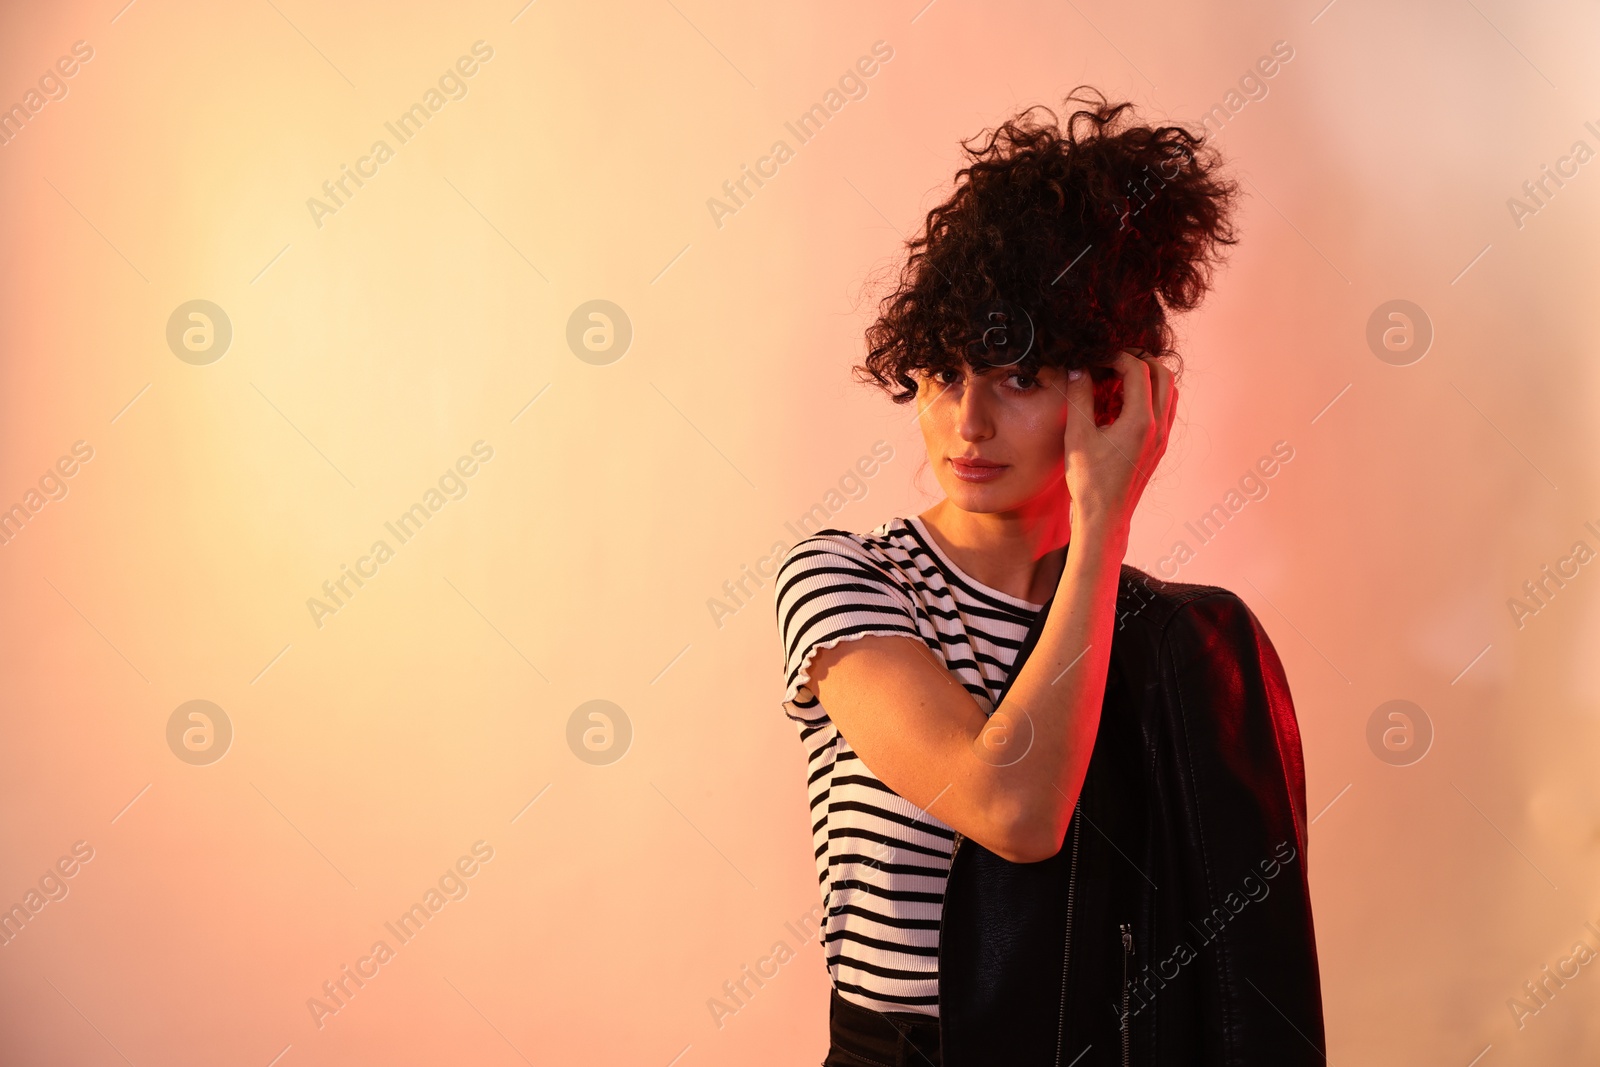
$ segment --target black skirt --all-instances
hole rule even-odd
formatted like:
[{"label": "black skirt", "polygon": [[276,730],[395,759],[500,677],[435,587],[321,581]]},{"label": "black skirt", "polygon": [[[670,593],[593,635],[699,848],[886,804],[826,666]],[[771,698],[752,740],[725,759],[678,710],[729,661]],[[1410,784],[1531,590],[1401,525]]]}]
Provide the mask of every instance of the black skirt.
[{"label": "black skirt", "polygon": [[878,1012],[845,999],[834,989],[830,999],[830,1048],[822,1067],[941,1067],[939,1023],[937,1017],[921,1013],[903,1012]]}]

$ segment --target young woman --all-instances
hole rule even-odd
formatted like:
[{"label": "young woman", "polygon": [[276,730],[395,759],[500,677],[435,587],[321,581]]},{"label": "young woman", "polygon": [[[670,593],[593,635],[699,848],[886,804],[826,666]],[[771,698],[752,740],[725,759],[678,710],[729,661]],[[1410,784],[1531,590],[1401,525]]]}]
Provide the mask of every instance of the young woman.
[{"label": "young woman", "polygon": [[1200,303],[1219,249],[1236,241],[1228,219],[1237,188],[1219,175],[1217,156],[1184,128],[1132,124],[1129,107],[1080,90],[1064,127],[1047,108],[1025,110],[973,148],[948,201],[933,210],[874,326],[861,376],[916,407],[930,465],[946,498],[916,517],[893,519],[868,534],[827,530],[796,545],[781,564],[775,597],[787,668],[785,707],[807,749],[817,863],[826,915],[821,937],[833,983],[827,1065],[1323,1063],[1322,1007],[1305,869],[1304,777],[1298,730],[1282,666],[1253,613],[1226,589],[1157,581],[1124,563],[1133,512],[1168,443],[1178,398],[1168,314]]}]

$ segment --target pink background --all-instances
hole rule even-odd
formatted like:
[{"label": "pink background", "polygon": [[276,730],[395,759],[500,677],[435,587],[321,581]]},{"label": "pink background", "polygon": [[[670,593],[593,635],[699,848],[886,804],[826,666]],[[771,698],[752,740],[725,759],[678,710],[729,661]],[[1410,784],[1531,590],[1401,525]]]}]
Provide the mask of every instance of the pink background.
[{"label": "pink background", "polygon": [[[1507,602],[1581,541],[1600,551],[1595,314],[1600,164],[1583,163],[1532,213],[1507,204],[1582,141],[1600,151],[1594,9],[1580,3],[1125,5],[755,5],[686,0],[608,5],[108,2],[13,6],[0,13],[0,107],[19,102],[78,40],[94,52],[0,151],[0,509],[18,505],[77,440],[94,454],[1,550],[0,908],[19,903],[79,840],[94,853],[0,950],[0,1059],[39,1064],[817,1063],[825,1046],[827,980],[819,947],[785,927],[818,905],[799,740],[783,714],[770,584],[720,621],[708,606],[881,439],[895,454],[830,521],[860,531],[933,503],[910,415],[849,380],[874,303],[867,282],[950,186],[961,138],[1088,81],[1155,118],[1197,122],[1280,40],[1294,55],[1227,119],[1217,141],[1245,186],[1239,245],[1206,307],[1181,323],[1187,366],[1178,434],[1137,518],[1128,562],[1149,570],[1279,440],[1294,456],[1176,576],[1236,590],[1272,635],[1293,687],[1307,754],[1313,890],[1333,1063],[1544,1064],[1600,1048],[1600,982],[1591,964],[1520,1021],[1507,1002],[1600,925],[1599,578],[1589,563],[1519,626]],[[480,439],[494,456],[320,628],[305,606]],[[321,226],[306,205],[479,40],[494,55]],[[307,1005],[480,840],[494,855],[340,1010],[317,1020]],[[205,367],[178,360],[164,337],[173,309],[196,298],[222,306],[234,328],[228,352]],[[1367,347],[1368,316],[1395,298],[1421,306],[1435,334],[1423,359],[1394,367]],[[604,767],[582,762],[566,740],[573,709],[594,698],[615,702],[633,729],[626,756]],[[634,339],[615,363],[583,363],[565,342],[573,309],[597,297],[624,308]],[[1392,698],[1421,707],[1435,734],[1422,760],[1394,767],[1367,745],[1368,717]],[[235,733],[223,759],[195,767],[166,743],[173,709],[198,698],[222,707]],[[808,144],[785,130],[880,40],[894,52]],[[706,203],[783,138],[795,154],[720,227]],[[720,1026],[707,1004],[782,939],[796,955]]]}]

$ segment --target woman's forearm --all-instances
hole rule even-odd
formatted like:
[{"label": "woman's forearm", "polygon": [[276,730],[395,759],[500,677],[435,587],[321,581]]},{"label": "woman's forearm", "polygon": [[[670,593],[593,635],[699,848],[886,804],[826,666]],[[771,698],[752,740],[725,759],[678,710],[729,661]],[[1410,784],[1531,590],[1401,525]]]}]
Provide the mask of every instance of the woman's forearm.
[{"label": "woman's forearm", "polygon": [[1014,828],[1017,851],[1037,859],[1047,858],[1061,848],[1096,739],[1107,678],[1121,565],[1127,549],[1127,530],[1120,525],[1075,524],[1058,586],[1036,646],[973,746],[974,756],[993,767],[994,802]]}]

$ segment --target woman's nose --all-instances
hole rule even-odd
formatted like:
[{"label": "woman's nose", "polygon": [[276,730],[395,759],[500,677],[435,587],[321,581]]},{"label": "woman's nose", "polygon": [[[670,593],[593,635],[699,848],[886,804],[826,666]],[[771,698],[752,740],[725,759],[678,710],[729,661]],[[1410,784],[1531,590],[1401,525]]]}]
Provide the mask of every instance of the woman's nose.
[{"label": "woman's nose", "polygon": [[993,436],[994,429],[987,384],[974,376],[969,376],[962,389],[958,402],[958,432],[965,441],[975,442],[985,440]]}]

